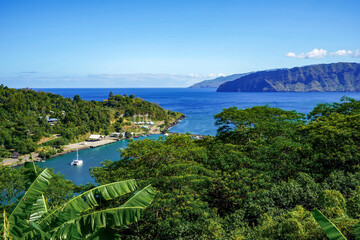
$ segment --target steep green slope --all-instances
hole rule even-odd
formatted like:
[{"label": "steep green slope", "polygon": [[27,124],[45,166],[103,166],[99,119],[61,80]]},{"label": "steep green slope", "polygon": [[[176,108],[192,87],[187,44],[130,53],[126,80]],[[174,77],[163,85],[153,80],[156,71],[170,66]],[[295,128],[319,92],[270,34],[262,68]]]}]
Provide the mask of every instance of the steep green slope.
[{"label": "steep green slope", "polygon": [[289,69],[282,69],[271,71],[261,71],[244,76],[238,79],[221,84],[217,90],[219,92],[338,92],[355,92],[360,91],[360,63],[333,63],[331,64],[323,64],[301,67],[297,67]]}]

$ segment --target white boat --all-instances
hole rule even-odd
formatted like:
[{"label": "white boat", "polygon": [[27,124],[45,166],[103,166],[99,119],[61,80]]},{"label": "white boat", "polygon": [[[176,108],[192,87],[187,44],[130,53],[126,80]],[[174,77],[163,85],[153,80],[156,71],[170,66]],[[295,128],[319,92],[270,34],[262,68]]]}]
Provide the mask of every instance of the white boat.
[{"label": "white boat", "polygon": [[76,166],[82,166],[83,164],[83,160],[80,160],[79,157],[78,152],[78,148],[77,151],[77,159],[73,160],[71,163],[71,165]]}]

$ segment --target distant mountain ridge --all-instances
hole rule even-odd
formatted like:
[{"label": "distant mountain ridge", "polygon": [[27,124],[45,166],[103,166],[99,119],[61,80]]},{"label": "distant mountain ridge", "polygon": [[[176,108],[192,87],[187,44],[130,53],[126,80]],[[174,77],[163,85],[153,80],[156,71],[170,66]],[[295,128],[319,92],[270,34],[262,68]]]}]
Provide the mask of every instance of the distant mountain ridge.
[{"label": "distant mountain ridge", "polygon": [[281,69],[270,71],[261,71],[249,74],[232,81],[225,82],[218,87],[217,92],[356,92],[360,91],[360,63],[347,63],[339,62],[341,63],[321,64],[313,65],[288,69]]},{"label": "distant mountain ridge", "polygon": [[214,79],[209,80],[205,80],[198,83],[196,83],[189,87],[190,88],[218,88],[221,84],[225,82],[234,80],[252,73],[253,72],[248,73],[234,74],[226,76],[218,77]]}]

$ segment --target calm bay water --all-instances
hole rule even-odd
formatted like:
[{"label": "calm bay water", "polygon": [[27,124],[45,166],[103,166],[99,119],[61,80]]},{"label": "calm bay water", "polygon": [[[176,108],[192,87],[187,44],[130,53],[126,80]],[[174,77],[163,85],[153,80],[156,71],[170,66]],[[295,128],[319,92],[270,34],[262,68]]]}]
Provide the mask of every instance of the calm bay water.
[{"label": "calm bay water", "polygon": [[[89,168],[93,167],[97,167],[101,166],[101,162],[107,159],[114,161],[120,159],[120,152],[117,150],[124,148],[128,145],[128,140],[122,140],[117,142],[99,147],[86,149],[79,151],[79,159],[83,160],[83,166],[71,166],[72,159],[76,159],[76,152],[69,153],[64,155],[49,159],[44,162],[40,162],[36,164],[43,168],[53,168],[55,172],[59,172],[78,185],[80,184],[95,183],[94,179],[90,177]],[[160,135],[153,135],[146,138],[156,139],[159,138]],[[137,140],[145,139],[143,137],[139,137]]]},{"label": "calm bay water", "polygon": [[[62,95],[65,97],[72,97],[77,94],[84,100],[92,100],[101,101],[108,98],[110,90],[115,94],[132,94],[143,99],[154,103],[158,103],[163,108],[184,113],[188,117],[170,130],[174,132],[184,133],[188,132],[196,134],[209,135],[216,135],[216,128],[213,116],[222,111],[222,109],[234,106],[241,108],[247,108],[259,105],[263,105],[267,104],[273,107],[278,107],[287,110],[294,110],[304,113],[308,113],[319,103],[330,103],[339,101],[341,97],[345,95],[356,99],[360,99],[360,93],[310,93],[269,93],[253,92],[219,93],[214,89],[162,88],[130,88],[124,89],[116,88],[108,89],[104,88],[74,89],[71,88],[61,89],[56,88],[50,89],[35,89]],[[106,159],[114,160],[118,160],[120,156],[116,150],[127,145],[127,141],[120,141],[116,143],[96,148],[79,151],[80,158],[84,160],[84,165],[81,167],[76,167],[70,166],[70,162],[75,158],[76,153],[71,153],[48,160],[44,163],[38,163],[43,167],[51,167],[65,175],[77,184],[85,184],[89,182],[94,183],[94,179],[89,176],[88,167],[93,167],[100,166],[100,163]],[[159,136],[150,136],[156,138]]]}]

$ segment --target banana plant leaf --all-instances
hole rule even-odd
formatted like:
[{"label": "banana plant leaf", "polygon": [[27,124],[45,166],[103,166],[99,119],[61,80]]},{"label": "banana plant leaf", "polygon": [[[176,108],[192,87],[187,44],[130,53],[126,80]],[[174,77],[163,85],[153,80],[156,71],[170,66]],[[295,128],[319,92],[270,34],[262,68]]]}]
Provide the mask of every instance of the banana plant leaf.
[{"label": "banana plant leaf", "polygon": [[313,212],[313,216],[315,219],[319,224],[327,236],[330,240],[346,240],[345,236],[341,233],[339,229],[329,220],[319,211],[316,208]]},{"label": "banana plant leaf", "polygon": [[32,228],[38,233],[37,235],[33,235],[31,239],[33,239],[37,237],[39,234],[41,239],[42,240],[44,240],[51,239],[51,238],[50,234],[47,233],[41,230],[34,222],[31,222],[29,223]]},{"label": "banana plant leaf", "polygon": [[150,205],[156,194],[156,191],[151,187],[153,186],[149,185],[144,188],[138,191],[134,192],[134,194],[129,198],[127,202],[126,202],[121,206],[126,207],[141,207],[145,208]]},{"label": "banana plant leaf", "polygon": [[131,192],[135,191],[137,187],[135,179],[130,180],[122,181],[99,186],[77,196],[69,201],[63,205],[54,209],[43,215],[43,217],[36,222],[39,227],[45,231],[47,231],[61,224],[74,218],[79,217],[81,213],[99,205],[96,196],[98,195],[102,197],[107,200],[115,198]]},{"label": "banana plant leaf", "polygon": [[13,237],[17,237],[21,236],[22,230],[28,227],[26,220],[28,220],[30,215],[32,211],[33,205],[43,193],[47,187],[52,176],[46,168],[39,174],[20,200],[12,212],[8,219],[10,226],[10,235]]},{"label": "banana plant leaf", "polygon": [[48,212],[48,209],[47,202],[43,194],[42,194],[33,205],[33,208],[30,217],[29,221],[34,222],[40,218],[46,213]]},{"label": "banana plant leaf", "polygon": [[38,173],[36,169],[35,163],[32,161],[30,162],[25,162],[24,167],[26,169],[25,174],[26,174],[26,178],[27,178],[30,184],[35,180],[38,175]]},{"label": "banana plant leaf", "polygon": [[117,240],[121,240],[121,236],[115,229],[108,227],[104,228],[101,228],[99,229],[95,232],[86,238],[86,239],[91,240],[99,240],[106,239]]},{"label": "banana plant leaf", "polygon": [[3,222],[4,220],[3,226],[3,230],[2,234],[3,240],[7,240],[10,239],[10,232],[9,234],[10,227],[6,212],[4,209],[3,214]]},{"label": "banana plant leaf", "polygon": [[355,240],[360,240],[360,222],[359,222],[357,223],[356,223],[354,227],[355,229]]},{"label": "banana plant leaf", "polygon": [[[48,211],[47,201],[46,200],[44,194],[42,194],[37,200],[34,204],[33,207],[30,217],[29,221],[35,221]],[[36,176],[37,178],[38,174],[34,161],[30,161],[32,162],[26,162],[24,166],[27,170],[26,172],[27,174],[27,178],[33,181]]]},{"label": "banana plant leaf", "polygon": [[98,211],[88,214],[82,216],[64,223],[51,231],[52,237],[54,239],[69,239],[71,235],[71,239],[82,239],[90,236],[100,228],[104,228],[108,226],[124,226],[130,224],[139,220],[141,216],[143,211],[143,207],[117,207],[119,208],[105,209],[107,210]]}]

